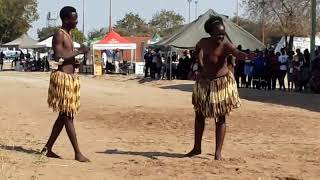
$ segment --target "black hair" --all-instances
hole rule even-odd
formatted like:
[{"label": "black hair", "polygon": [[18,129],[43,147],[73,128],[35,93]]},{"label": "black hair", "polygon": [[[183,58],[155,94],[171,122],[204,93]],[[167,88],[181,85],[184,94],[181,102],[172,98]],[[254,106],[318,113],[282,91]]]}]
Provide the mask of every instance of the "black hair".
[{"label": "black hair", "polygon": [[63,22],[64,20],[69,18],[70,17],[70,13],[74,13],[72,12],[76,13],[77,12],[75,8],[70,6],[66,6],[62,8],[60,12],[60,17]]},{"label": "black hair", "polygon": [[223,25],[224,27],[223,20],[221,17],[217,16],[210,16],[210,17],[206,22],[204,26],[205,31],[209,34],[212,32],[214,25]]}]

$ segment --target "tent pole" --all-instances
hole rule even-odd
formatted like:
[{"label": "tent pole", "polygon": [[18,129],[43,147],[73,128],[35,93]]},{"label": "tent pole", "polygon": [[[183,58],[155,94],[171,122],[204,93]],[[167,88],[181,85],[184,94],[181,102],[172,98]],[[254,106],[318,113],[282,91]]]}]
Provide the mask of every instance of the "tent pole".
[{"label": "tent pole", "polygon": [[170,60],[170,65],[169,63],[170,69],[170,80],[172,80],[172,52],[170,49],[169,53],[170,57],[169,56]]},{"label": "tent pole", "polygon": [[93,47],[93,75],[95,75],[95,52]]},{"label": "tent pole", "polygon": [[[135,48],[134,52],[135,56],[134,58],[135,66],[136,66],[137,57],[136,50]],[[137,73],[135,71],[135,67],[134,69],[133,67],[134,73]]]},{"label": "tent pole", "polygon": [[134,58],[133,52],[134,52],[132,48],[131,51],[131,56],[130,60],[131,58],[130,67],[131,71],[133,68],[133,64],[132,66],[133,62],[133,56]]}]

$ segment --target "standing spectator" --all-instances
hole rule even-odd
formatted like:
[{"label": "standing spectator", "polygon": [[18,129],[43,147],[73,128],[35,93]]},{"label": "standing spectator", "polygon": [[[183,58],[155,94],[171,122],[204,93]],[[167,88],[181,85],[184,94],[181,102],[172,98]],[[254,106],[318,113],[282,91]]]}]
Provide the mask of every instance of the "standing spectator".
[{"label": "standing spectator", "polygon": [[11,63],[11,69],[12,69],[16,70],[18,59],[18,54],[16,51],[13,61]]},{"label": "standing spectator", "polygon": [[188,52],[184,50],[183,55],[179,60],[178,69],[177,67],[178,75],[178,79],[187,80],[188,78],[189,71],[191,66],[191,60],[188,56]]},{"label": "standing spectator", "polygon": [[148,49],[146,54],[144,55],[145,65],[145,78],[149,77],[149,71],[151,75],[152,58],[151,50],[149,49]]},{"label": "standing spectator", "polygon": [[104,73],[107,74],[107,55],[106,50],[104,50],[102,51],[102,55],[103,65]]},{"label": "standing spectator", "polygon": [[311,56],[310,58],[310,53],[308,49],[305,49],[304,54],[304,66],[305,68],[309,68],[310,66],[310,60]]},{"label": "standing spectator", "polygon": [[20,62],[19,67],[19,71],[23,71],[25,66],[25,57],[24,53],[20,50],[20,54],[19,59]]},{"label": "standing spectator", "polygon": [[265,51],[266,55],[265,64],[266,62],[265,71],[265,77],[266,83],[268,90],[271,90],[272,88],[272,65],[271,61],[272,55],[271,51],[272,51],[274,50],[268,51],[269,50]]},{"label": "standing spectator", "polygon": [[151,78],[154,79],[155,79],[156,74],[157,70],[157,66],[158,58],[157,53],[156,51],[152,51],[152,63],[150,71],[151,71]]},{"label": "standing spectator", "polygon": [[[176,64],[177,60],[177,56],[176,52],[173,52],[171,58],[171,62],[170,64],[170,59],[167,60],[167,72],[166,70],[167,74],[167,78],[168,80],[172,79],[176,79],[177,77],[177,66]],[[171,67],[171,79],[170,76],[170,65]]]},{"label": "standing spectator", "polygon": [[280,81],[280,64],[278,60],[281,54],[278,51],[275,55],[274,52],[273,50],[271,53],[270,62],[271,60],[271,82],[272,90],[276,90],[277,80]]},{"label": "standing spectator", "polygon": [[[245,62],[240,60],[236,60],[237,64],[236,62],[235,71],[235,76],[238,88],[243,87],[246,83],[245,79],[244,70]],[[242,47],[240,44],[237,49],[240,51],[242,51]]]},{"label": "standing spectator", "polygon": [[320,54],[319,56],[320,51],[319,50],[317,56],[312,62],[312,68],[311,73],[310,86],[311,90],[316,93],[320,93]]},{"label": "standing spectator", "polygon": [[161,61],[162,65],[161,70],[161,79],[164,79],[166,74],[166,67],[167,69],[166,62],[167,62],[164,54],[162,54],[161,57]]},{"label": "standing spectator", "polygon": [[287,77],[288,85],[288,90],[291,91],[294,89],[294,59],[293,61],[294,55],[294,51],[289,51],[288,56],[288,73]]},{"label": "standing spectator", "polygon": [[5,56],[3,52],[0,52],[0,71],[4,70],[3,69],[3,65]]},{"label": "standing spectator", "polygon": [[[251,88],[252,76],[253,76],[252,72],[253,74],[253,66],[252,64],[253,60],[251,59],[247,59],[245,60],[244,73],[246,81],[246,88]],[[248,53],[249,55],[250,51],[248,48],[246,51],[247,55]]]},{"label": "standing spectator", "polygon": [[297,53],[294,59],[296,63],[295,66],[296,66],[295,70],[296,68],[295,77],[296,75],[295,83],[297,92],[298,91],[302,91],[303,87],[305,87],[306,86],[305,79],[308,79],[308,67],[304,68],[305,66],[305,56],[302,54],[300,49],[297,49],[296,52]]},{"label": "standing spectator", "polygon": [[161,79],[162,71],[163,64],[162,57],[159,52],[159,50],[156,55],[157,56],[156,69],[157,79],[161,80],[159,79]]},{"label": "standing spectator", "polygon": [[118,50],[117,48],[114,52],[113,57],[114,59],[115,73],[120,73],[120,68],[119,64],[121,59],[120,54],[119,48]]},{"label": "standing spectator", "polygon": [[278,60],[280,64],[280,77],[279,81],[280,85],[280,90],[286,91],[284,90],[286,90],[284,80],[287,73],[288,67],[288,55],[286,53],[284,48],[281,49],[281,54],[278,59]]},{"label": "standing spectator", "polygon": [[27,53],[25,56],[25,57],[24,71],[30,71],[31,57],[31,55],[28,50]]},{"label": "standing spectator", "polygon": [[197,68],[198,68],[196,62],[196,55],[194,50],[190,50],[189,53],[190,51],[190,61],[191,65],[190,66],[188,78],[192,80],[193,78],[194,80],[194,74]]},{"label": "standing spectator", "polygon": [[253,87],[259,89],[261,88],[261,82],[263,78],[265,71],[265,59],[263,53],[264,52],[258,51],[258,53],[257,57],[254,61],[254,78]]}]

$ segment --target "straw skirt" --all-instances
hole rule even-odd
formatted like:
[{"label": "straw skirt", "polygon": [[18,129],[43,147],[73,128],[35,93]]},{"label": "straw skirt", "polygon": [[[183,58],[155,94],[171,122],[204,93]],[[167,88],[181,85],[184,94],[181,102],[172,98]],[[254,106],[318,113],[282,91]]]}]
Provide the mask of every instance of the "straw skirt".
[{"label": "straw skirt", "polygon": [[199,113],[201,113],[204,117],[211,118],[217,118],[228,114],[234,109],[240,107],[241,103],[238,91],[236,82],[233,74],[229,71],[228,75],[211,80],[203,79],[197,80],[194,86],[193,91],[192,98],[192,102],[194,106],[194,110]]},{"label": "straw skirt", "polygon": [[72,116],[73,118],[73,115],[78,113],[80,105],[80,79],[78,75],[76,74],[68,74],[63,72],[57,71],[51,73],[50,78],[50,82],[48,92],[48,97],[47,102],[50,108],[52,108],[54,112],[58,112],[67,114],[68,116]]}]

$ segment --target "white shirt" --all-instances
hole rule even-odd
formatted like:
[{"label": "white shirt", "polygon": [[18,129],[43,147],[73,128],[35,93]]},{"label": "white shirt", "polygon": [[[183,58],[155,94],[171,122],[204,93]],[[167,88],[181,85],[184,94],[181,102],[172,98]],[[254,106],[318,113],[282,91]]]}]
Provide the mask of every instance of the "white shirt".
[{"label": "white shirt", "polygon": [[[288,61],[288,55],[281,55],[280,57],[279,55],[278,62],[283,63],[287,63]],[[287,65],[280,65],[280,70],[287,71]]]},{"label": "white shirt", "polygon": [[102,58],[105,65],[107,62],[107,54],[104,52],[103,51]]}]

